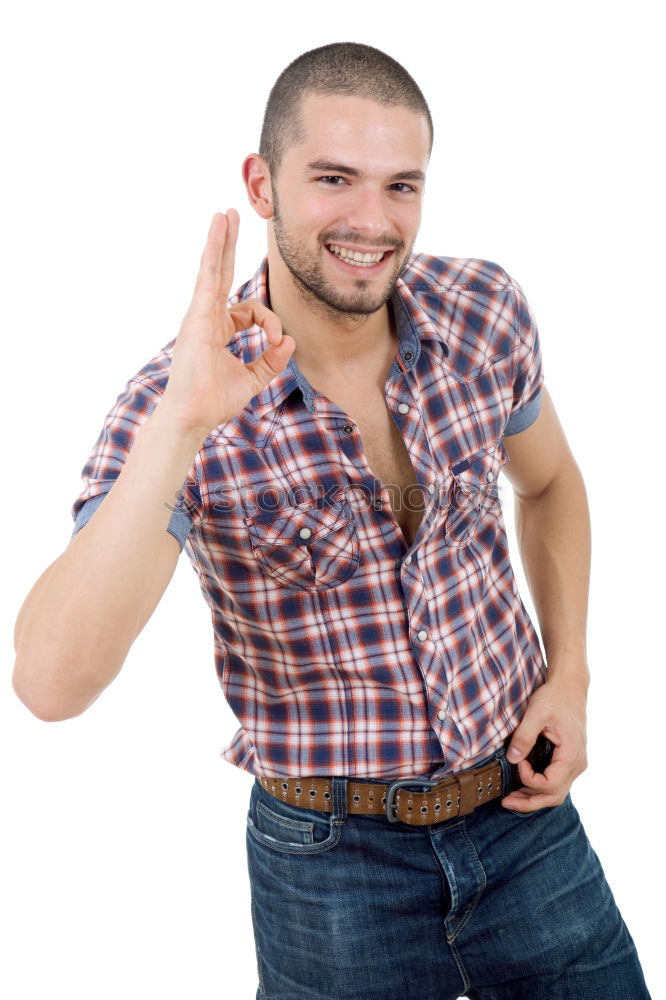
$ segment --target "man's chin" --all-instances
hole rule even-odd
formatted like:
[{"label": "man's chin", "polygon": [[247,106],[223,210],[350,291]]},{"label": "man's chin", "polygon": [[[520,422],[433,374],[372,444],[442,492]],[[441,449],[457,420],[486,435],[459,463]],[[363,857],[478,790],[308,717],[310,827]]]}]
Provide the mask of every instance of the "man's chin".
[{"label": "man's chin", "polygon": [[[393,293],[395,286],[395,280],[382,291],[357,288],[346,293],[334,286],[326,288],[312,289],[322,303],[342,314],[353,315],[372,315],[381,309]],[[363,282],[364,285],[369,285],[369,282]]]},{"label": "man's chin", "polygon": [[337,311],[345,315],[368,316],[372,315],[379,311],[385,304],[388,299],[383,299],[377,303],[359,302],[352,302],[337,306]]},{"label": "man's chin", "polygon": [[324,284],[320,282],[303,280],[303,275],[294,275],[302,293],[314,308],[329,314],[347,318],[369,316],[380,310],[390,296],[392,287],[384,294],[376,294],[371,295],[367,292],[352,291],[345,293],[330,284]]},{"label": "man's chin", "polygon": [[319,297],[321,302],[330,309],[344,316],[370,316],[377,312],[383,307],[390,295],[379,298],[374,297],[370,300],[367,296],[354,298],[332,297]]},{"label": "man's chin", "polygon": [[381,290],[374,282],[359,276],[351,287],[348,281],[339,285],[324,277],[321,271],[308,271],[295,266],[295,261],[291,255],[285,253],[283,246],[278,245],[282,258],[305,299],[314,310],[332,317],[361,319],[379,311],[386,303],[394,291],[398,276],[396,272]]}]

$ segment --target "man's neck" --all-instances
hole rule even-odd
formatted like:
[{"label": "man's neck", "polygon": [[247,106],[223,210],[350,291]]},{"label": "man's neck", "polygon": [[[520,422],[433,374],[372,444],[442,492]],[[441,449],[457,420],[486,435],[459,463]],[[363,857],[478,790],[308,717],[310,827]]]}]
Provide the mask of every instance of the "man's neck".
[{"label": "man's neck", "polygon": [[390,308],[386,304],[374,313],[363,315],[345,313],[330,308],[304,294],[281,261],[272,263],[269,256],[268,285],[270,308],[281,320],[284,331],[294,338],[296,347],[293,357],[299,368],[309,380],[316,379],[321,383],[344,379],[362,380],[363,376],[387,371],[396,350],[397,340]]}]

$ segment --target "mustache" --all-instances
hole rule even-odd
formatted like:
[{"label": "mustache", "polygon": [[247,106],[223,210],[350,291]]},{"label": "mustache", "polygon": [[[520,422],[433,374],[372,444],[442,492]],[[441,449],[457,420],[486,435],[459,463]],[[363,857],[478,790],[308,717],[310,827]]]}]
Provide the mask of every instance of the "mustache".
[{"label": "mustache", "polygon": [[341,243],[363,245],[370,245],[374,247],[398,250],[402,249],[404,245],[401,241],[389,236],[366,238],[365,239],[357,233],[352,231],[344,231],[342,232],[328,232],[322,235],[321,242],[324,244],[340,242]]}]

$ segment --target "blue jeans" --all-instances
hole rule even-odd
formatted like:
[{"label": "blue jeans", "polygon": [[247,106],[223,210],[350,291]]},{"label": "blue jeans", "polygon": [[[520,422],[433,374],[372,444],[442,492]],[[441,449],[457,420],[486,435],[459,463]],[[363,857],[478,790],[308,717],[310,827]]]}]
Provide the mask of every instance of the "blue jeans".
[{"label": "blue jeans", "polygon": [[[502,808],[499,798],[478,808],[470,815],[423,827],[389,823],[385,817],[346,815],[346,777],[334,777],[332,814],[303,809],[274,799],[255,779],[247,819],[247,852],[259,980],[257,1000],[450,1000],[463,996],[476,1000],[650,1000],[636,950],[569,796],[561,806],[518,815]],[[508,764],[500,751],[503,770],[508,776]]]}]

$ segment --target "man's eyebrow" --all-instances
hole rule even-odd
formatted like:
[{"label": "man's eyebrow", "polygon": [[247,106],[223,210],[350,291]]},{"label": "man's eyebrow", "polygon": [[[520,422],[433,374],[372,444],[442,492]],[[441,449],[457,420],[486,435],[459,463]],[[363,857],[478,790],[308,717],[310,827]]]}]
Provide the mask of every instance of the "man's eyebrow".
[{"label": "man's eyebrow", "polygon": [[390,179],[390,181],[407,180],[425,182],[425,174],[422,170],[416,169],[414,170],[408,170],[396,173]]},{"label": "man's eyebrow", "polygon": [[313,161],[307,164],[306,170],[334,174],[345,174],[355,177],[360,177],[360,171],[355,168],[322,159]]},{"label": "man's eyebrow", "polygon": [[[361,177],[361,171],[353,167],[331,161],[321,159],[310,162],[306,166],[306,170],[331,174],[343,174],[348,176],[357,177]],[[401,180],[409,180],[423,182],[425,181],[425,175],[423,171],[418,169],[412,169],[395,173],[389,179],[390,182],[395,182]]]}]

